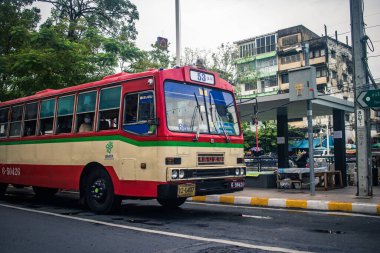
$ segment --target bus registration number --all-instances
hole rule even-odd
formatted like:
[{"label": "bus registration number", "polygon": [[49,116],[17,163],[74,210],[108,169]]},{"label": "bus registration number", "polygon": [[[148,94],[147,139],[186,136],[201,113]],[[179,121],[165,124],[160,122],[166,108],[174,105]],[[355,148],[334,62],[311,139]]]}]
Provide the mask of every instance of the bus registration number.
[{"label": "bus registration number", "polygon": [[231,188],[243,188],[245,186],[245,182],[239,181],[233,181],[235,182],[231,182]]},{"label": "bus registration number", "polygon": [[183,185],[178,185],[177,196],[178,197],[188,197],[195,196],[195,184],[181,184]]}]

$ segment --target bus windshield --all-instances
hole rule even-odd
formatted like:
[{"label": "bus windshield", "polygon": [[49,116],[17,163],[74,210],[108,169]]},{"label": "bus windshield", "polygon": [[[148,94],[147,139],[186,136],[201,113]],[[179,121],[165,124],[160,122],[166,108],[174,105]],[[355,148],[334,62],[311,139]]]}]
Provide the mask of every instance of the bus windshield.
[{"label": "bus windshield", "polygon": [[199,86],[187,83],[179,83],[171,81],[165,81],[165,95],[167,122],[169,130],[177,132],[186,132],[210,134],[240,135],[238,120],[235,108],[234,98],[232,93],[207,87]]}]

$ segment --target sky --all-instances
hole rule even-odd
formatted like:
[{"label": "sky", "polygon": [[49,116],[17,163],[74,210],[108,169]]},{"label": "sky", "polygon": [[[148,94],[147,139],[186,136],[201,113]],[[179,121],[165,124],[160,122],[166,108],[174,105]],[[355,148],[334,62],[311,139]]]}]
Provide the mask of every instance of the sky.
[{"label": "sky", "polygon": [[[276,31],[285,28],[301,24],[320,35],[324,34],[324,25],[327,26],[328,34],[333,37],[336,29],[338,33],[338,39],[345,43],[348,35],[351,42],[349,0],[180,0],[181,16],[181,46],[182,50],[186,47],[203,50],[215,50],[220,44],[228,42],[232,43],[236,41]],[[158,36],[168,38],[170,45],[169,49],[171,54],[175,55],[175,0],[131,0],[137,7],[140,17],[136,24],[138,35],[136,43],[139,48],[149,50],[151,44],[155,42]],[[367,27],[366,32],[373,42],[375,52],[368,52],[369,59],[369,64],[372,74],[380,83],[380,55],[380,42],[380,0],[364,0],[364,17]],[[45,4],[37,4],[42,10],[42,15],[47,17],[50,7]]]}]

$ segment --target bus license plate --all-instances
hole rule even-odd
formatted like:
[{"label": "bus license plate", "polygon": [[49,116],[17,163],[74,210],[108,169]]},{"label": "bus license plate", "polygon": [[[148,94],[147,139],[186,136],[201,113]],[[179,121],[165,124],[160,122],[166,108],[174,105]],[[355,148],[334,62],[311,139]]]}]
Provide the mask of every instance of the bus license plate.
[{"label": "bus license plate", "polygon": [[178,185],[177,197],[188,197],[195,196],[195,184],[185,184],[181,185]]},{"label": "bus license plate", "polygon": [[243,188],[245,186],[245,182],[238,181],[236,182],[231,182],[231,188]]}]

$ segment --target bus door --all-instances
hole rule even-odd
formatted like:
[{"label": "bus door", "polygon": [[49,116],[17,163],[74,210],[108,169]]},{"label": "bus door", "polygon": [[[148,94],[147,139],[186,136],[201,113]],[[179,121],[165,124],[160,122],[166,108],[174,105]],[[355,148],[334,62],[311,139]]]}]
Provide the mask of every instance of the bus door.
[{"label": "bus door", "polygon": [[152,77],[129,81],[123,84],[123,110],[122,129],[129,140],[125,145],[128,145],[128,149],[123,152],[120,158],[123,159],[122,163],[129,168],[125,168],[130,172],[127,174],[131,174],[130,168],[134,166],[134,178],[137,180],[150,180],[157,177],[153,174],[157,171],[153,169],[157,162],[157,150],[155,145],[147,145],[153,143],[157,136],[156,105],[155,107],[156,102],[154,88],[154,78]]}]

